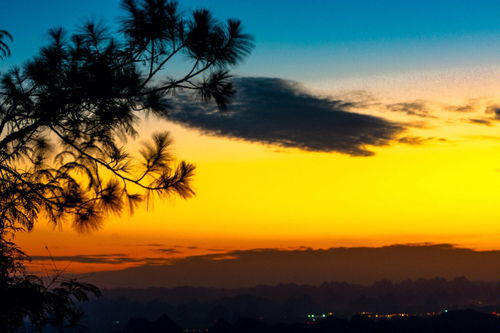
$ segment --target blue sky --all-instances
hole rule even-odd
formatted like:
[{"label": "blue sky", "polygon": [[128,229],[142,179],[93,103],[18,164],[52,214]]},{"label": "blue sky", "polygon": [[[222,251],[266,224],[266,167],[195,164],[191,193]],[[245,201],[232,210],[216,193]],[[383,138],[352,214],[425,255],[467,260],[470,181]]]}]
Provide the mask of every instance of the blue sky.
[{"label": "blue sky", "polygon": [[[218,18],[236,17],[242,20],[248,32],[256,37],[256,50],[237,71],[244,75],[275,76],[299,80],[306,80],[350,77],[440,68],[466,67],[496,63],[500,49],[499,1],[442,0],[438,1],[374,0],[314,0],[306,1],[290,0],[218,1],[198,0],[184,0],[180,5],[186,10],[204,7],[211,9]],[[43,43],[46,30],[54,26],[73,27],[87,18],[104,18],[109,22],[115,22],[120,13],[118,0],[61,0],[41,1],[27,0],[23,1],[12,1],[4,7],[0,15],[1,29],[7,29],[14,35],[15,41],[12,45],[13,57],[4,63],[2,67],[28,59]]]}]

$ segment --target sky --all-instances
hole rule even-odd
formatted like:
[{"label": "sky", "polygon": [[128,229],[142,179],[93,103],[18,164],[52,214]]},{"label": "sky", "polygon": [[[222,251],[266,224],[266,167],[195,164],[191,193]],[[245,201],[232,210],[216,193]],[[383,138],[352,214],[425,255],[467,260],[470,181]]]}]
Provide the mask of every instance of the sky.
[{"label": "sky", "polygon": [[[187,13],[196,8],[207,7],[220,19],[240,18],[247,32],[255,37],[255,48],[245,62],[234,69],[238,102],[228,117],[211,113],[208,106],[183,102],[169,120],[144,119],[140,124],[141,136],[133,146],[155,131],[167,129],[171,132],[177,157],[194,163],[197,167],[194,184],[197,196],[188,200],[174,198],[140,209],[133,215],[111,216],[100,231],[86,235],[77,234],[68,225],[57,229],[41,221],[32,233],[17,235],[18,241],[27,252],[35,257],[33,268],[37,270],[65,269],[77,273],[120,269],[186,258],[243,260],[239,252],[265,248],[296,253],[305,247],[317,250],[333,248],[376,248],[397,244],[412,244],[423,249],[434,244],[448,244],[450,249],[463,248],[482,256],[500,249],[500,194],[500,139],[498,123],[500,119],[500,27],[497,15],[500,5],[499,1],[384,1],[359,0],[351,1],[225,1],[181,1],[181,8]],[[103,19],[112,26],[120,14],[119,1],[57,0],[44,2],[27,0],[22,2],[10,2],[0,14],[1,27],[13,35],[12,56],[0,64],[0,71],[27,60],[44,44],[46,29],[56,26],[72,27],[89,18]]]}]

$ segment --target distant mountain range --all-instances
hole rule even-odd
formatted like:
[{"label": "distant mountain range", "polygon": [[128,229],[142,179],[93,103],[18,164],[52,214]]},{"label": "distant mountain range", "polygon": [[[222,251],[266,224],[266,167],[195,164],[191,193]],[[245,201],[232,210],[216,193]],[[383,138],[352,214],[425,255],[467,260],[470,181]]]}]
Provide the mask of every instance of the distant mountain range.
[{"label": "distant mountain range", "polygon": [[383,280],[369,285],[350,284],[337,282],[325,283],[318,286],[292,284],[264,285],[247,288],[231,289],[196,287],[129,289],[114,289],[104,290],[104,296],[85,305],[86,325],[97,331],[103,331],[123,328],[132,317],[139,317],[149,320],[155,320],[164,314],[183,328],[203,328],[211,326],[220,318],[232,323],[242,317],[249,318],[271,324],[305,322],[307,314],[333,312],[337,317],[346,318],[361,312],[387,313],[402,312],[413,314],[423,314],[427,312],[439,312],[456,309],[471,308],[485,312],[500,311],[500,282],[473,282],[465,278],[457,278],[450,280],[441,278],[394,281]]},{"label": "distant mountain range", "polygon": [[199,332],[222,333],[379,333],[383,332],[398,333],[460,333],[465,332],[496,333],[500,332],[500,317],[495,315],[471,310],[456,310],[433,316],[417,317],[412,316],[389,319],[379,319],[369,318],[364,315],[355,315],[349,318],[328,317],[313,323],[287,323],[271,324],[249,318],[241,318],[233,322],[228,322],[224,320],[219,320],[205,329],[183,329],[167,316],[163,315],[157,319],[150,321],[143,318],[135,318],[130,320],[123,330],[116,330],[116,332],[127,333],[168,333]]}]

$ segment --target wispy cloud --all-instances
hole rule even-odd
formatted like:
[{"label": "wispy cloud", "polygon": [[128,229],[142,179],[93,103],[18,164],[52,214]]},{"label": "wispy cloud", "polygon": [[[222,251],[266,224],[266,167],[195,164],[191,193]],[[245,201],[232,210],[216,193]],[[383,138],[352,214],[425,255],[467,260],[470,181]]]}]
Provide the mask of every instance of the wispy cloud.
[{"label": "wispy cloud", "polygon": [[485,113],[489,114],[493,117],[491,118],[498,121],[499,119],[500,121],[500,105],[491,105],[486,108]]},{"label": "wispy cloud", "polygon": [[404,113],[408,115],[422,117],[433,117],[429,113],[429,109],[426,102],[422,100],[417,100],[412,102],[404,102],[389,104],[386,105],[386,109],[393,112],[400,112]]},{"label": "wispy cloud", "polygon": [[445,110],[452,112],[465,113],[469,113],[477,111],[478,109],[477,100],[476,102],[475,100],[463,105],[449,105],[445,107]]},{"label": "wispy cloud", "polygon": [[177,254],[182,252],[178,250],[173,248],[161,248],[159,249],[155,249],[152,251],[160,252],[166,254]]},{"label": "wispy cloud", "polygon": [[484,108],[484,114],[487,116],[481,116],[473,118],[468,118],[463,120],[465,121],[472,124],[482,125],[489,126],[493,126],[496,122],[500,121],[500,105],[489,105]]},{"label": "wispy cloud", "polygon": [[421,145],[432,142],[445,142],[448,140],[444,138],[432,137],[411,136],[405,136],[400,138],[397,141],[400,143],[411,145]]},{"label": "wispy cloud", "polygon": [[90,255],[83,255],[61,256],[33,256],[30,258],[34,261],[53,261],[57,262],[62,261],[67,261],[76,263],[91,264],[107,264],[118,265],[130,263],[146,264],[161,263],[165,263],[167,262],[165,258],[151,257],[131,257],[125,254],[92,254]]},{"label": "wispy cloud", "polygon": [[466,121],[470,123],[479,125],[492,126],[493,122],[489,119],[482,119],[474,118],[472,119],[466,119]]}]

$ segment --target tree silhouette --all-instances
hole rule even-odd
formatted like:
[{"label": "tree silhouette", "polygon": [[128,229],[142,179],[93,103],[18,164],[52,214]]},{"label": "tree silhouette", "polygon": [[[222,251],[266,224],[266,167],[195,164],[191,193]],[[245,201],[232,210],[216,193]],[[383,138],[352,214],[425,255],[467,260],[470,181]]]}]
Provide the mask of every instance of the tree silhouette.
[{"label": "tree silhouette", "polygon": [[8,56],[10,56],[10,49],[8,45],[5,40],[5,39],[12,40],[12,37],[8,31],[4,30],[0,30],[0,59],[2,59]]},{"label": "tree silhouette", "polygon": [[78,325],[83,316],[83,312],[78,306],[79,302],[88,300],[91,295],[100,296],[100,291],[95,286],[72,279],[63,279],[59,273],[44,282],[41,277],[26,273],[23,262],[29,258],[13,243],[1,237],[0,242],[0,328],[1,332],[18,332],[20,328],[29,325],[33,331],[40,332],[48,325],[59,328],[74,327]]},{"label": "tree silhouette", "polygon": [[[185,161],[175,163],[169,148],[171,141],[168,133],[157,133],[136,153],[125,150],[126,141],[139,135],[135,126],[142,115],[151,114],[166,118],[174,104],[172,98],[179,91],[205,102],[214,101],[223,111],[234,92],[228,70],[248,55],[252,48],[252,38],[243,32],[240,20],[217,21],[208,10],[196,10],[189,16],[181,15],[176,1],[158,0],[122,0],[123,15],[116,31],[107,27],[101,22],[87,22],[72,34],[59,27],[49,31],[50,42],[30,61],[21,67],[14,68],[2,76],[0,84],[0,237],[2,241],[1,257],[6,262],[3,274],[11,279],[25,258],[12,256],[19,250],[7,239],[18,231],[30,231],[41,216],[57,226],[68,222],[79,232],[97,231],[106,215],[122,213],[126,207],[131,211],[141,202],[156,194],[160,197],[175,195],[187,198],[194,194],[190,184],[195,166]],[[12,38],[8,32],[0,30],[0,56],[9,56],[10,50],[3,40]],[[69,290],[76,287],[74,283],[63,287]],[[79,285],[80,290],[90,286]],[[23,281],[29,280],[24,274]]]},{"label": "tree silhouette", "polygon": [[[195,167],[183,161],[174,167],[168,148],[170,143],[168,135],[164,133],[154,135],[152,143],[146,144],[140,152],[140,161],[124,149],[124,138],[137,136],[135,125],[141,113],[151,113],[164,117],[168,116],[170,105],[167,98],[180,89],[193,93],[204,101],[214,100],[222,110],[234,92],[227,68],[238,63],[250,50],[252,45],[250,37],[242,32],[240,21],[230,20],[223,24],[214,19],[207,10],[196,10],[190,18],[180,17],[176,2],[163,0],[126,0],[121,3],[127,15],[122,18],[120,33],[114,34],[101,23],[88,22],[76,33],[70,35],[60,28],[49,31],[51,43],[42,49],[36,57],[21,68],[15,68],[2,77],[0,89],[0,219],[1,227],[31,229],[42,211],[51,222],[59,223],[70,218],[78,231],[97,229],[106,213],[120,213],[126,204],[131,208],[153,192],[162,195],[177,194],[185,198],[194,195],[189,183]],[[167,76],[170,63],[177,55],[189,64],[187,72],[177,77]],[[48,162],[49,152],[55,157],[55,163]]]}]

